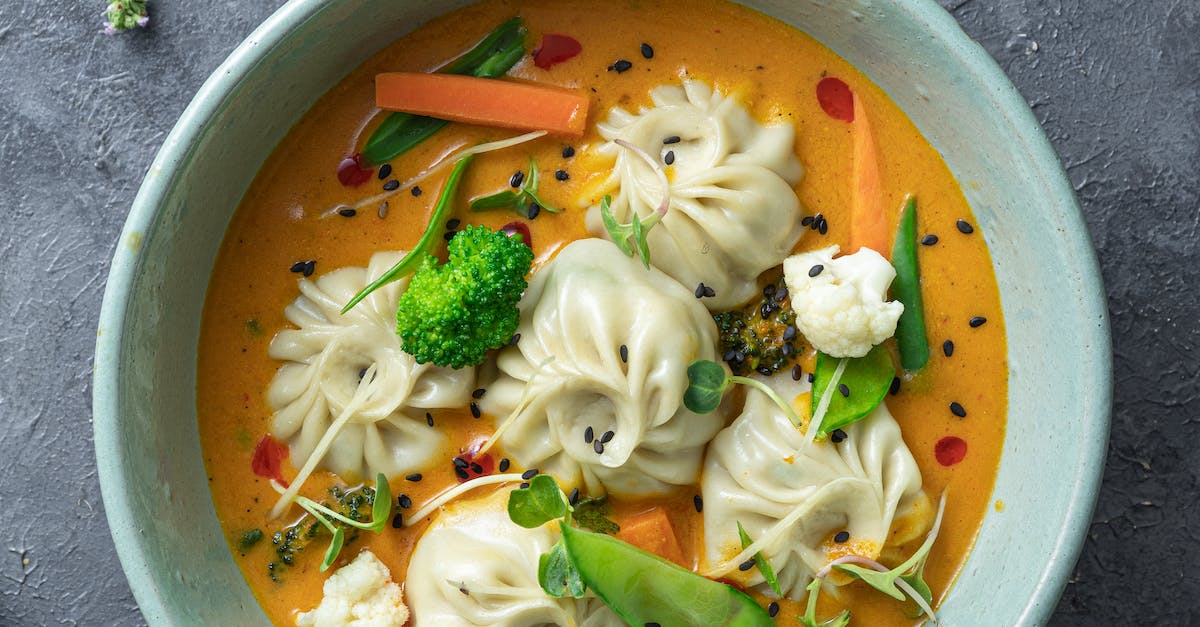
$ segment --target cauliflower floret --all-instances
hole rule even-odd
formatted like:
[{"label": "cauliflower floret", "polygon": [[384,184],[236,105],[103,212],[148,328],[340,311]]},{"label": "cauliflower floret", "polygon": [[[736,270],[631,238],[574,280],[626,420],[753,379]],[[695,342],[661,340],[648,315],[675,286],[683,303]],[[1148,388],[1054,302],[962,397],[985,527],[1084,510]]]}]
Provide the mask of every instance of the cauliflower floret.
[{"label": "cauliflower floret", "polygon": [[835,245],[824,249],[793,255],[783,262],[785,279],[796,315],[796,327],[817,350],[833,357],[863,357],[875,346],[892,336],[904,307],[902,303],[886,301],[887,291],[896,274],[892,265],[879,253],[868,248],[834,259],[840,249]]},{"label": "cauliflower floret", "polygon": [[303,627],[335,627],[340,626],[363,627],[401,627],[408,621],[409,611],[403,602],[401,588],[392,581],[388,568],[370,551],[363,551],[351,562],[337,571],[325,581],[323,589],[324,596],[318,607],[311,611],[297,615],[296,624]]}]

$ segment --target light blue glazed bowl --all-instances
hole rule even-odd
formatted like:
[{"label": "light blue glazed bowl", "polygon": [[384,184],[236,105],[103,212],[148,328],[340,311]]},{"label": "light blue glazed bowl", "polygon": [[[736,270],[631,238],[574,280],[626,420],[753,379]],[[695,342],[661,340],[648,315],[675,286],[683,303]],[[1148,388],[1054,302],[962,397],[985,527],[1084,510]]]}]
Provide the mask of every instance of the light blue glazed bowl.
[{"label": "light blue glazed bowl", "polygon": [[[987,515],[975,548],[940,613],[946,625],[1019,625],[1044,623],[1051,614],[1080,549],[1097,494],[1107,438],[1111,397],[1111,357],[1104,295],[1088,234],[1064,171],[1026,104],[991,58],[932,0],[758,0],[745,3],[801,28],[862,70],[900,105],[942,155],[963,188],[990,247],[1006,317],[1010,373],[1008,430],[995,494],[1007,508]],[[210,271],[231,216],[261,163],[316,99],[377,50],[432,17],[467,2],[432,2],[291,0],[241,44],[204,85],[165,142],[137,195],[114,258],[102,309],[95,362],[94,423],[100,482],[114,541],[137,601],[150,624],[245,625],[267,622],[229,553],[209,494],[196,425],[195,377],[200,318]]]}]

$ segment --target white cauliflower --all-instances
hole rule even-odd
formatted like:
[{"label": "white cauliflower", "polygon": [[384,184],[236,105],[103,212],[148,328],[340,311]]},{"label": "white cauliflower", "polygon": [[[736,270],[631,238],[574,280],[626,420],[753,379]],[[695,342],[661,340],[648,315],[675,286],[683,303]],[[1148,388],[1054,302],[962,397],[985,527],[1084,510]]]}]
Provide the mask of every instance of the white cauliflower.
[{"label": "white cauliflower", "polygon": [[863,357],[875,346],[892,336],[904,307],[901,303],[887,300],[887,291],[896,274],[892,265],[879,253],[868,248],[834,259],[840,248],[836,245],[824,249],[793,255],[783,262],[785,280],[797,318],[795,324],[798,330],[818,350],[833,357]]},{"label": "white cauliflower", "polygon": [[401,627],[408,621],[409,611],[403,602],[401,588],[392,581],[388,568],[370,551],[363,551],[351,562],[337,571],[325,581],[323,589],[324,596],[318,607],[311,611],[297,615],[296,624],[303,627]]}]

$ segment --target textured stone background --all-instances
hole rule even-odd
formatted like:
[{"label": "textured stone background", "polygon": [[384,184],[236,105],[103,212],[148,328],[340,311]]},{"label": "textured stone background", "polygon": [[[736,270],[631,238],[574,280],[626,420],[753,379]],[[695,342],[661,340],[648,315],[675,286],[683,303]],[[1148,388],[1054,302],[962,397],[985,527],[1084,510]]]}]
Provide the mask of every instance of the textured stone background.
[{"label": "textured stone background", "polygon": [[[0,270],[0,625],[135,624],[142,622],[116,559],[99,498],[90,425],[90,359],[109,257],[138,185],[162,139],[202,82],[234,46],[282,1],[155,0],[152,28],[112,38],[100,33],[101,1],[5,2],[0,19]],[[1200,328],[1197,237],[1200,217],[1200,0],[939,0],[996,58],[1030,103],[1064,162],[1081,201],[1103,266],[1114,333],[1116,389],[1112,439],[1099,505],[1079,565],[1053,619],[1056,625],[1129,624],[1200,625],[1200,579],[1193,564],[1200,558],[1200,508],[1190,507],[1200,493],[1200,409],[1196,349]]]}]

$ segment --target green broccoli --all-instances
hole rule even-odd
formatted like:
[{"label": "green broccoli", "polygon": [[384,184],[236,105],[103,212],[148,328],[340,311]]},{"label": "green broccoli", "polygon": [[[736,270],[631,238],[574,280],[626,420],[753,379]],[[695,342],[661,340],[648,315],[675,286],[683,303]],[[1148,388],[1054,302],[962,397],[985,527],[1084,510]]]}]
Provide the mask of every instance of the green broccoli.
[{"label": "green broccoli", "polygon": [[796,315],[791,306],[782,275],[778,280],[764,287],[760,299],[752,301],[741,309],[717,313],[713,315],[720,334],[720,346],[722,357],[735,375],[744,375],[754,372],[767,376],[771,376],[793,364],[799,355],[802,341],[795,326]]},{"label": "green broccoli", "polygon": [[418,362],[458,368],[477,365],[483,361],[488,350],[500,347],[511,339],[519,323],[518,303],[527,285],[526,278],[533,261],[533,251],[518,237],[481,226],[469,226],[456,234],[448,245],[448,262],[439,265],[431,255],[424,259],[400,300],[397,315],[397,333],[402,337],[404,350],[414,356]]}]

